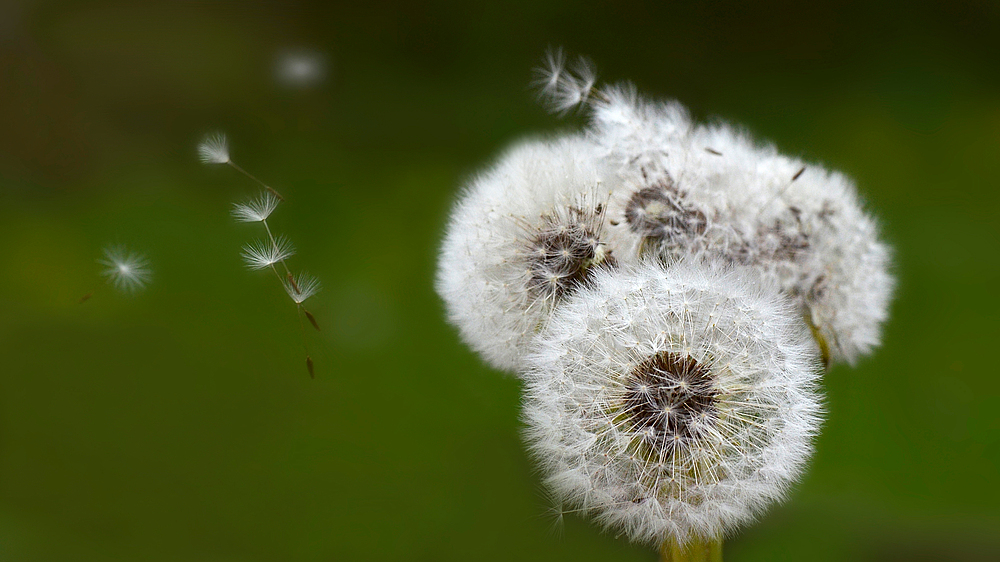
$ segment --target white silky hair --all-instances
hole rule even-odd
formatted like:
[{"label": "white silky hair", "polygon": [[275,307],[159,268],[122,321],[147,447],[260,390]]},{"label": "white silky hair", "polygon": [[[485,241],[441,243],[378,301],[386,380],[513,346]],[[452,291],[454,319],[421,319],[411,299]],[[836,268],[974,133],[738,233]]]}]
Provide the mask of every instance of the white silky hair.
[{"label": "white silky hair", "polygon": [[625,217],[627,207],[639,191],[652,187],[669,188],[665,201],[677,221],[686,215],[698,228],[676,228],[672,235],[659,238],[658,249],[663,258],[676,259],[693,256],[727,260],[750,266],[754,274],[795,298],[828,347],[832,360],[853,363],[879,345],[895,283],[891,270],[891,248],[880,239],[878,225],[861,203],[854,183],[843,174],[779,154],[773,145],[757,143],[748,134],[725,123],[695,125],[684,107],[675,102],[652,102],[641,98],[629,84],[602,88],[599,101],[591,101],[592,121],[589,134],[621,178],[609,205],[608,243],[618,249],[618,257],[638,256],[648,242]]},{"label": "white silky hair", "polygon": [[[692,261],[665,266],[654,260],[596,272],[590,283],[565,299],[533,341],[527,361],[524,409],[525,437],[557,502],[590,515],[608,529],[636,541],[658,544],[671,538],[681,544],[696,538],[715,539],[756,517],[770,504],[782,498],[801,472],[812,451],[812,439],[819,429],[821,408],[816,385],[820,373],[818,349],[795,308],[773,288],[755,281],[745,271]],[[657,413],[664,421],[663,428],[643,423],[642,416],[652,416],[629,405],[636,389],[635,374],[647,360],[665,356],[704,370],[702,416],[689,418],[684,438],[649,440],[651,435],[665,435],[670,406]],[[642,389],[643,396],[672,396],[685,381],[674,380],[670,389]],[[659,448],[641,445],[661,443]]]},{"label": "white silky hair", "polygon": [[220,132],[207,134],[198,146],[199,159],[206,164],[226,164],[230,162],[229,147],[226,135]]},{"label": "white silky hair", "polygon": [[149,259],[144,255],[132,250],[123,245],[117,245],[104,248],[103,252],[105,257],[97,262],[106,267],[101,273],[114,287],[120,291],[128,293],[134,293],[144,288],[149,282],[152,276]]},{"label": "white silky hair", "polygon": [[[603,160],[597,156],[594,145],[579,134],[552,140],[533,140],[513,146],[489,169],[473,178],[463,190],[452,212],[439,256],[436,289],[444,301],[449,321],[457,327],[462,339],[491,365],[501,370],[518,371],[523,365],[524,352],[531,338],[546,321],[558,300],[575,289],[589,270],[613,263],[600,239],[605,227],[604,209],[611,192]],[[567,260],[585,261],[572,278],[563,270],[539,257],[538,237],[545,234],[555,237],[585,231],[594,236],[586,242],[593,255],[568,255]],[[551,280],[553,291],[544,284]]]}]

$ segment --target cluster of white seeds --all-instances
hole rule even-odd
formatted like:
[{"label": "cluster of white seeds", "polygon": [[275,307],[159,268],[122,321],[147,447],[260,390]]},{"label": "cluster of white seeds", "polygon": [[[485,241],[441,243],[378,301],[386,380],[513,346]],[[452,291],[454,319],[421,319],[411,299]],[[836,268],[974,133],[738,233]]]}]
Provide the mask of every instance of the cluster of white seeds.
[{"label": "cluster of white seeds", "polygon": [[680,104],[643,101],[629,85],[596,89],[593,67],[582,58],[567,71],[561,51],[550,54],[537,82],[554,112],[589,107],[592,121],[585,133],[519,144],[466,186],[451,216],[440,257],[437,284],[450,318],[467,344],[497,368],[517,373],[525,383],[526,438],[558,503],[589,514],[607,527],[638,541],[681,544],[696,539],[713,541],[780,499],[802,471],[820,422],[820,399],[815,387],[823,360],[852,362],[878,345],[893,287],[889,248],[879,240],[876,222],[862,209],[852,182],[841,174],[782,155],[727,125],[695,125]]},{"label": "cluster of white seeds", "polygon": [[747,284],[743,270],[725,271],[688,262],[667,267],[653,261],[596,274],[593,283],[562,305],[535,340],[526,374],[525,420],[527,440],[558,503],[589,513],[608,527],[641,542],[663,542],[668,536],[681,543],[697,537],[707,541],[749,520],[782,495],[799,474],[811,451],[811,439],[818,427],[819,401],[815,386],[819,371],[815,342],[790,305],[777,293]]}]

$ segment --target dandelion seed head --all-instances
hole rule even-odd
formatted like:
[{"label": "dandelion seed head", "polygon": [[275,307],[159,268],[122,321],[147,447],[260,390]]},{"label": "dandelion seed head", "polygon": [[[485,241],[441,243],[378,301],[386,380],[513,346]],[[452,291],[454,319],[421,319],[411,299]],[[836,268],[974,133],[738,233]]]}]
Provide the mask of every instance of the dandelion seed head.
[{"label": "dandelion seed head", "polygon": [[829,347],[834,360],[852,363],[878,345],[894,287],[890,248],[880,240],[876,220],[864,210],[852,180],[839,173],[780,154],[773,146],[755,141],[747,133],[726,124],[697,125],[677,102],[651,102],[639,97],[629,85],[603,89],[606,99],[595,105],[589,137],[597,143],[621,180],[609,203],[608,214],[613,226],[605,232],[610,245],[618,249],[619,259],[653,252],[668,260],[696,257],[748,266],[757,277],[796,299],[802,311]]},{"label": "dandelion seed head", "polygon": [[228,142],[225,134],[217,132],[207,135],[198,146],[198,151],[201,162],[207,164],[226,164],[230,162]]},{"label": "dandelion seed head", "polygon": [[144,288],[151,279],[152,275],[147,258],[141,254],[130,250],[124,246],[114,246],[103,249],[104,257],[97,262],[107,267],[101,272],[115,288],[123,292],[132,293]]},{"label": "dandelion seed head", "polygon": [[269,239],[261,239],[244,245],[242,255],[246,267],[253,270],[266,269],[294,255],[295,251],[294,247],[286,237],[279,235],[273,242]]},{"label": "dandelion seed head", "polygon": [[581,137],[566,137],[553,142],[533,141],[514,147],[492,168],[473,180],[461,195],[453,211],[440,255],[436,286],[446,306],[449,318],[465,341],[495,367],[505,370],[518,370],[525,346],[559,300],[585,283],[592,270],[614,266],[614,255],[602,240],[605,218],[604,201],[609,194],[602,167],[592,144]]},{"label": "dandelion seed head", "polygon": [[669,537],[682,544],[694,538],[715,539],[758,516],[768,505],[781,499],[808,459],[820,418],[818,350],[796,309],[773,289],[752,284],[744,271],[695,262],[664,266],[656,260],[596,272],[590,283],[566,298],[532,342],[527,362],[525,407],[526,438],[557,501],[589,514],[606,527],[640,542],[661,543]]}]

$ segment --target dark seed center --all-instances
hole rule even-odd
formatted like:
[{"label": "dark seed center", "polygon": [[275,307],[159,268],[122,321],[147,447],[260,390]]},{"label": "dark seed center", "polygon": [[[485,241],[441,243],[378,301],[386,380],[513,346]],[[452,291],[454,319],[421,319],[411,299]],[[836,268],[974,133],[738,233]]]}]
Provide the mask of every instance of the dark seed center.
[{"label": "dark seed center", "polygon": [[656,452],[663,454],[668,453],[698,437],[716,418],[716,401],[718,393],[708,369],[690,357],[668,352],[663,352],[639,364],[629,375],[626,383],[624,407],[631,430],[645,434],[643,440]]},{"label": "dark seed center", "polygon": [[559,298],[568,291],[578,286],[585,281],[589,270],[594,266],[610,264],[613,259],[602,248],[597,235],[591,227],[581,221],[565,225],[555,225],[542,229],[531,242],[528,289],[538,296]]},{"label": "dark seed center", "polygon": [[633,194],[626,206],[625,217],[632,231],[643,236],[668,240],[686,234],[703,234],[708,226],[705,214],[684,201],[683,194],[668,180],[652,186],[643,188]]}]

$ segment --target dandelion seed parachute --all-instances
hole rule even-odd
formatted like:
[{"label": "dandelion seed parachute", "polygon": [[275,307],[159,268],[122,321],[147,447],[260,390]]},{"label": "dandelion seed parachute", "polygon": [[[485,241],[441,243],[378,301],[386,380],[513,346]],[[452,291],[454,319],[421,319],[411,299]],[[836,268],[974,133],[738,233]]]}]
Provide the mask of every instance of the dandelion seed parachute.
[{"label": "dandelion seed parachute", "polygon": [[439,258],[436,287],[445,304],[449,318],[467,344],[500,370],[519,370],[526,345],[551,312],[557,302],[584,284],[594,270],[614,265],[614,257],[602,239],[605,219],[605,202],[610,193],[601,159],[596,156],[593,145],[578,135],[555,140],[526,142],[508,151],[493,168],[472,180],[453,209]]},{"label": "dandelion seed parachute", "polygon": [[290,241],[281,234],[275,239],[257,240],[251,243],[244,245],[242,255],[245,264],[249,269],[256,270],[265,269],[294,255],[295,251],[294,247]]},{"label": "dandelion seed parachute", "polygon": [[115,288],[121,291],[131,293],[143,289],[152,277],[148,259],[140,253],[132,251],[124,246],[114,246],[103,249],[105,257],[97,262],[107,267],[101,272]]},{"label": "dandelion seed parachute", "polygon": [[796,297],[804,313],[823,338],[834,360],[852,363],[879,344],[881,324],[886,320],[894,284],[890,271],[891,251],[880,239],[876,221],[864,210],[852,180],[841,174],[779,154],[773,146],[757,143],[746,134],[724,124],[694,125],[685,109],[675,102],[655,103],[641,99],[629,85],[602,89],[601,101],[592,102],[593,116],[590,135],[621,176],[620,188],[609,202],[608,216],[613,226],[606,232],[611,245],[622,248],[619,255],[640,255],[653,251],[668,259],[696,256],[749,266],[757,276]]},{"label": "dandelion seed parachute", "polygon": [[307,273],[301,273],[294,276],[290,279],[283,280],[283,285],[290,298],[297,304],[301,304],[321,290],[321,284],[318,278]]},{"label": "dandelion seed parachute", "polygon": [[214,133],[206,136],[198,147],[199,159],[206,164],[228,164],[230,160],[228,141],[225,135],[221,133]]},{"label": "dandelion seed parachute", "polygon": [[557,500],[593,516],[606,527],[641,542],[713,540],[753,518],[782,496],[797,478],[812,451],[811,441],[820,422],[820,400],[815,387],[819,374],[818,349],[793,307],[774,290],[752,284],[744,273],[691,262],[666,267],[652,261],[595,273],[591,283],[566,299],[533,341],[526,374],[525,436]]},{"label": "dandelion seed parachute", "polygon": [[262,222],[266,220],[279,204],[279,200],[275,195],[268,191],[263,191],[255,198],[245,203],[240,203],[234,204],[231,213],[232,217],[239,222]]}]

